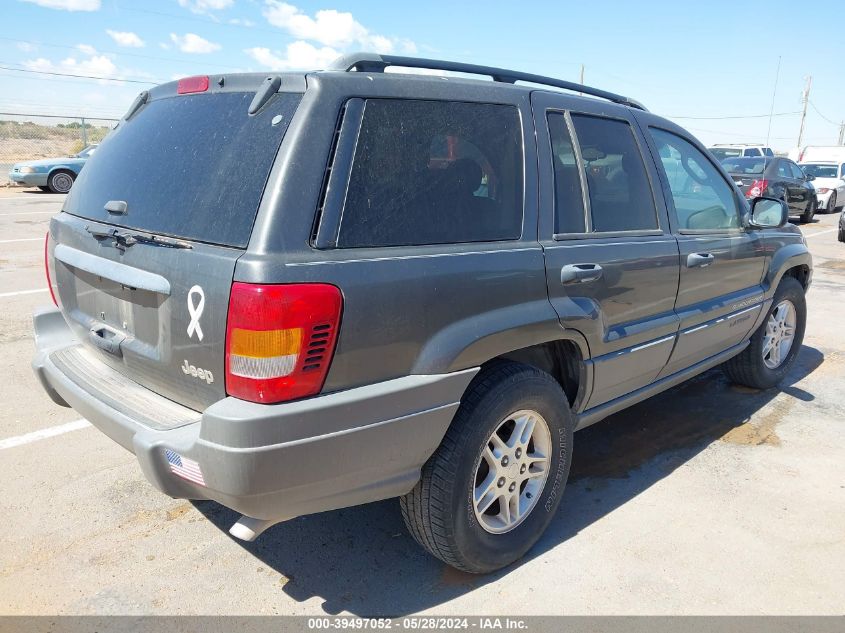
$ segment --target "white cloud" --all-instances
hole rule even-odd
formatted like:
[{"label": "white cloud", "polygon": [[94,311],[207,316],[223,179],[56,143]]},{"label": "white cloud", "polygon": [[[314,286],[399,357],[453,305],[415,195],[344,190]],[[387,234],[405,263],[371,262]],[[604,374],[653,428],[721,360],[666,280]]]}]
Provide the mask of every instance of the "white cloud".
[{"label": "white cloud", "polygon": [[119,46],[138,48],[146,46],[144,42],[135,32],[118,31],[107,29],[106,32]]},{"label": "white cloud", "polygon": [[96,50],[93,46],[85,44],[78,44],[75,48],[84,54],[90,56],[96,55]]},{"label": "white cloud", "polygon": [[228,20],[229,24],[242,26],[251,27],[255,26],[254,22],[248,19],[234,18]]},{"label": "white cloud", "polygon": [[415,46],[408,40],[397,40],[381,35],[372,33],[348,12],[342,12],[332,9],[318,10],[312,17],[295,6],[279,0],[265,0],[265,8],[263,14],[270,24],[285,30],[296,38],[315,41],[327,46],[342,48],[355,44],[365,49],[380,53],[391,53],[399,46],[405,50]]},{"label": "white cloud", "polygon": [[38,48],[31,43],[27,42],[18,42],[16,46],[20,51],[25,52],[30,52],[34,51]]},{"label": "white cloud", "polygon": [[22,0],[28,2],[47,8],[70,11],[96,11],[100,9],[101,5],[101,0]]},{"label": "white cloud", "polygon": [[233,5],[234,0],[178,0],[180,6],[186,8],[195,13],[202,14],[206,14],[212,11],[216,11],[226,9]]},{"label": "white cloud", "polygon": [[80,60],[73,56],[67,57],[56,64],[45,58],[40,58],[25,61],[23,65],[28,69],[49,72],[60,72],[64,73],[100,77],[119,78],[118,69],[112,60],[105,55],[99,55],[93,54],[87,59]]},{"label": "white cloud", "polygon": [[185,53],[202,54],[207,54],[218,50],[222,47],[219,44],[211,42],[194,33],[186,33],[181,36],[171,32],[170,36],[171,40],[177,47],[181,51]]},{"label": "white cloud", "polygon": [[245,52],[261,65],[271,70],[290,70],[297,69],[308,70],[324,68],[341,53],[330,47],[316,47],[307,42],[297,41],[287,45],[285,54],[262,47],[246,49]]}]

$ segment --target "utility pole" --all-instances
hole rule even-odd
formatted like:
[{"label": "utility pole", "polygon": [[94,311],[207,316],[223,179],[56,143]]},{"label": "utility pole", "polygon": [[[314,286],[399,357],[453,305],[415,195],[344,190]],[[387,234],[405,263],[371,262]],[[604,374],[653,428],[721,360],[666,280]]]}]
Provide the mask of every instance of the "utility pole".
[{"label": "utility pole", "polygon": [[845,145],[845,121],[842,121],[840,125],[838,143],[838,145]]},{"label": "utility pole", "polygon": [[805,121],[809,99],[809,95],[812,82],[812,76],[808,76],[802,96],[803,109],[801,117],[800,126],[797,144],[800,152],[804,131]]},{"label": "utility pole", "polygon": [[585,67],[583,63],[581,64],[580,75],[580,82],[583,86],[584,82],[584,77]]}]

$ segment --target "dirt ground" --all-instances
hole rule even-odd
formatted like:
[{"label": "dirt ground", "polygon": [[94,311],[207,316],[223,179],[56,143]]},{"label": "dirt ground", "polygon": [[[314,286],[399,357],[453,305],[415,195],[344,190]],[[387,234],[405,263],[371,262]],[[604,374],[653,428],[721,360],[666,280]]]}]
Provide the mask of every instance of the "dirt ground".
[{"label": "dirt ground", "polygon": [[356,614],[360,615],[453,614],[841,614],[845,601],[845,332],[841,324],[845,292],[845,245],[836,242],[836,215],[823,215],[803,228],[816,262],[806,339],[797,363],[779,390],[758,391],[732,386],[717,369],[576,434],[572,477],[552,527],[526,559],[497,574],[479,577],[458,573],[422,552],[404,529],[396,500],[296,519],[276,526],[253,544],[237,542],[225,533],[236,517],[220,505],[172,500],[147,484],[132,455],[83,422],[74,411],[52,405],[28,368],[33,349],[30,315],[35,306],[49,302],[43,275],[43,239],[50,215],[60,208],[62,196],[0,189],[0,512],[8,522],[0,543],[0,614]]}]

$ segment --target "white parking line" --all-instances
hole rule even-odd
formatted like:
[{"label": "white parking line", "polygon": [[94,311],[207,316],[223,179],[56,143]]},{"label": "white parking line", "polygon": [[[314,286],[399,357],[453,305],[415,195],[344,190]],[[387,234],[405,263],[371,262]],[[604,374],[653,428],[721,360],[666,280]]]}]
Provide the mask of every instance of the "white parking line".
[{"label": "white parking line", "polygon": [[45,288],[40,289],[36,289],[20,291],[10,292],[4,293],[0,293],[0,298],[31,294],[42,292],[45,292],[49,289]]},{"label": "white parking line", "polygon": [[12,239],[0,240],[0,243],[6,244],[7,243],[30,242],[31,241],[44,241],[44,237],[39,237],[37,238],[28,238]]},{"label": "white parking line", "polygon": [[64,434],[69,432],[86,428],[92,425],[86,419],[80,419],[71,422],[25,434],[0,440],[0,450],[3,450],[24,445],[44,439]]},{"label": "white parking line", "polygon": [[833,232],[838,231],[838,227],[834,228],[812,233],[805,235],[806,238],[808,238]]}]

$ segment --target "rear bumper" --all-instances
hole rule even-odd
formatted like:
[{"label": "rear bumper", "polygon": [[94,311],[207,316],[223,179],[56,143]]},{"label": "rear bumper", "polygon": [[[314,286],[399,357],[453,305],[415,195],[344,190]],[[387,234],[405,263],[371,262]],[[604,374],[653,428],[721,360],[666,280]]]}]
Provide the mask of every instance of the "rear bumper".
[{"label": "rear bumper", "polygon": [[[37,352],[32,365],[43,386],[55,402],[74,408],[100,430],[135,454],[146,477],[158,489],[175,498],[215,500],[249,517],[276,522],[302,515],[394,497],[408,492],[418,480],[420,468],[438,446],[459,405],[460,397],[478,369],[440,375],[411,376],[280,405],[261,405],[226,397],[201,413],[197,421],[166,430],[149,428],[136,418],[109,405],[107,399],[85,390],[50,358],[56,352],[78,345],[59,310],[51,309],[34,315]],[[174,475],[167,457],[168,450],[198,464],[205,486]],[[151,398],[173,403],[150,392]]]}]

